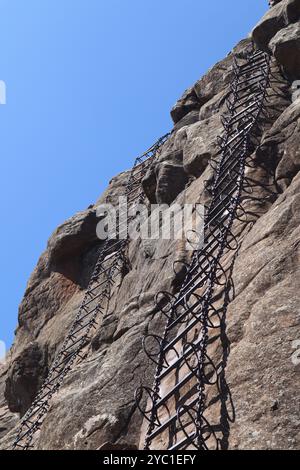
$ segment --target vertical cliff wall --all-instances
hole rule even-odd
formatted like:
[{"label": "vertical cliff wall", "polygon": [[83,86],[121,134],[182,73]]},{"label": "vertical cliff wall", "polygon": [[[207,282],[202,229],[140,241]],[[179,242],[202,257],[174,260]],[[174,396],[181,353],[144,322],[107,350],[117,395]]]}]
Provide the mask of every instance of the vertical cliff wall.
[{"label": "vertical cliff wall", "polygon": [[[299,423],[300,367],[296,350],[300,335],[299,259],[300,159],[300,0],[283,0],[274,4],[254,29],[251,37],[240,42],[229,55],[186,91],[171,111],[174,127],[171,137],[164,145],[158,160],[142,182],[149,202],[166,203],[206,203],[210,201],[204,185],[213,176],[209,161],[217,154],[217,138],[222,132],[221,116],[224,111],[233,77],[233,57],[242,62],[250,50],[252,38],[258,48],[271,55],[272,78],[268,92],[267,114],[263,117],[260,141],[253,155],[254,166],[246,174],[254,183],[254,197],[243,200],[252,223],[237,234],[241,246],[233,270],[234,295],[230,299],[226,321],[226,380],[231,417],[227,420],[222,447],[234,449],[300,449]],[[113,289],[109,308],[99,320],[91,343],[84,351],[84,360],[74,366],[58,394],[53,398],[50,410],[39,434],[36,447],[42,449],[69,449],[134,448],[140,446],[145,424],[134,400],[134,391],[139,384],[153,384],[154,366],[145,355],[141,345],[142,336],[149,331],[161,332],[166,319],[158,313],[154,300],[157,292],[164,290],[176,291],[182,280],[180,273],[174,273],[173,263],[178,260],[189,261],[191,255],[179,241],[130,241],[128,252],[128,269],[122,273]],[[29,281],[19,312],[19,320],[15,341],[5,366],[0,367],[0,444],[3,448],[11,445],[19,417],[25,413],[42,383],[80,305],[95,263],[99,242],[96,236],[96,207],[105,200],[114,203],[124,192],[128,173],[123,173],[112,180],[105,194],[90,208],[77,214],[59,227],[51,237]],[[220,350],[213,352],[219,358]]]}]

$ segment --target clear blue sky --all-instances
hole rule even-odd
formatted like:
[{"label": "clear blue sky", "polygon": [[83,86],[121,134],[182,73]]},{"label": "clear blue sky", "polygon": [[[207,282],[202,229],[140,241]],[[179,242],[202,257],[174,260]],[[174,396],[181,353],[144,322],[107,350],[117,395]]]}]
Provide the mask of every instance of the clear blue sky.
[{"label": "clear blue sky", "polygon": [[199,78],[218,60],[224,57],[239,40],[247,35],[251,28],[267,9],[267,0],[4,0],[0,0],[0,80],[5,80],[7,87],[7,105],[0,106],[1,192],[1,231],[0,235],[1,273],[0,339],[10,345],[17,322],[17,310],[30,274],[52,231],[67,218],[95,201],[104,189],[112,176],[130,167],[135,156],[153,143],[155,139],[171,128],[169,113],[171,107],[187,87]]}]

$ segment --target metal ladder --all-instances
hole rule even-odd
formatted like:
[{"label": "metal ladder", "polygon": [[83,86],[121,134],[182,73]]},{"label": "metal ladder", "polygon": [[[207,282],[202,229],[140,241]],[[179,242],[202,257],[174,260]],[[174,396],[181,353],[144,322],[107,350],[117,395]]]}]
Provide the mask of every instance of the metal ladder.
[{"label": "metal ladder", "polygon": [[143,386],[136,390],[135,397],[137,405],[148,424],[144,446],[145,450],[163,448],[170,450],[209,450],[221,448],[216,429],[210,423],[206,414],[210,386],[218,386],[219,372],[208,353],[210,335],[219,328],[226,308],[216,298],[216,289],[227,289],[226,269],[223,264],[224,256],[230,252],[234,258],[239,245],[231,229],[235,220],[241,211],[241,196],[244,188],[246,164],[255,147],[254,140],[258,123],[264,107],[270,74],[270,57],[261,51],[252,50],[244,63],[240,65],[234,60],[234,79],[231,85],[231,96],[227,103],[227,113],[222,118],[225,133],[219,140],[220,151],[217,159],[211,163],[214,173],[213,181],[206,185],[206,190],[210,193],[211,201],[205,217],[204,226],[204,245],[195,251],[191,263],[186,269],[186,276],[179,293],[175,295],[169,292],[159,292],[156,299],[157,309],[166,319],[165,330],[161,336],[149,334],[143,340],[145,352],[156,365],[156,369],[153,387]]},{"label": "metal ladder", "polygon": [[[98,251],[98,259],[96,264],[83,300],[75,319],[51,367],[47,377],[30,408],[21,420],[21,424],[13,445],[13,449],[27,450],[33,447],[32,443],[36,433],[40,430],[44,419],[50,407],[52,397],[60,388],[65,378],[77,360],[82,359],[81,354],[84,348],[90,343],[92,332],[96,327],[98,320],[107,307],[111,294],[111,289],[118,275],[123,268],[126,248],[129,240],[126,226],[126,234],[112,242],[109,238]],[[127,199],[127,206],[129,207],[142,202],[145,196],[141,183],[146,173],[150,169],[170,134],[162,136],[146,153],[136,159],[127,181],[125,195]]]}]

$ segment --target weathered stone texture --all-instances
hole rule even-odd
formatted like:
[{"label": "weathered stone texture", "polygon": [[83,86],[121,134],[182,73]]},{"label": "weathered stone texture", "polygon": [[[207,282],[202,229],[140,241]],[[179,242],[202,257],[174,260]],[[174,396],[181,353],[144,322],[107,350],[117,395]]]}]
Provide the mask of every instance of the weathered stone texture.
[{"label": "weathered stone texture", "polygon": [[288,76],[295,79],[300,78],[299,47],[299,31],[300,9],[300,0],[283,0],[271,8],[253,30],[252,35],[253,39],[259,48],[273,53],[278,61],[283,67]]},{"label": "weathered stone texture", "polygon": [[[299,420],[299,366],[292,360],[294,342],[300,340],[299,295],[299,277],[300,143],[300,99],[297,95],[297,81],[300,77],[299,48],[300,0],[284,0],[274,5],[252,32],[257,45],[273,54],[288,74],[287,80],[280,77],[273,62],[273,78],[269,92],[268,116],[263,117],[260,146],[254,155],[255,167],[246,174],[258,183],[254,190],[256,201],[244,200],[252,214],[252,228],[245,233],[233,274],[235,297],[229,306],[226,332],[230,345],[226,377],[235,411],[228,438],[228,447],[234,449],[300,449]],[[105,315],[100,319],[91,344],[84,352],[85,360],[74,367],[60,391],[54,398],[37,443],[40,449],[88,449],[135,448],[140,443],[142,420],[133,398],[135,388],[142,383],[152,384],[154,368],[143,352],[141,342],[144,332],[162,330],[165,319],[156,314],[155,295],[160,290],[177,290],[182,278],[180,273],[174,274],[173,262],[179,259],[188,262],[190,254],[180,241],[137,241],[130,242],[128,252],[129,270],[121,275],[113,289],[112,301]],[[77,214],[59,227],[51,237],[29,281],[19,312],[19,323],[14,344],[9,354],[7,363],[0,371],[0,447],[6,447],[11,444],[18,413],[25,412],[38,389],[80,305],[94,265],[99,244],[96,237],[96,207],[102,202],[115,202],[124,192],[128,173],[123,173],[112,180],[106,192],[93,206]],[[251,45],[251,39],[240,41],[233,51],[186,92],[173,108],[174,132],[164,145],[158,160],[142,182],[150,203],[205,203],[208,197],[203,184],[211,178],[212,172],[208,162],[217,155],[216,139],[222,130],[220,116],[224,111],[233,74],[232,67],[234,55],[242,62]]]}]

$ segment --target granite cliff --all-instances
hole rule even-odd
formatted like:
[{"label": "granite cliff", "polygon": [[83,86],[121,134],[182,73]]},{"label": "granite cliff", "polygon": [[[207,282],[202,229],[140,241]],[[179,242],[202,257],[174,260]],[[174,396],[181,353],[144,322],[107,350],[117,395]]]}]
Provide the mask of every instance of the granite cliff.
[{"label": "granite cliff", "polygon": [[[243,201],[252,218],[252,226],[240,234],[241,245],[232,274],[235,292],[229,304],[226,322],[226,333],[230,347],[227,360],[226,377],[234,410],[224,447],[232,449],[300,449],[300,362],[296,353],[300,338],[300,269],[300,226],[300,0],[271,1],[271,8],[254,28],[250,37],[241,41],[226,58],[217,64],[183,94],[171,111],[174,128],[156,163],[143,180],[143,187],[149,202],[168,203],[206,203],[205,182],[212,177],[209,162],[217,153],[217,136],[223,132],[221,120],[233,75],[233,58],[243,60],[253,41],[257,47],[271,55],[272,77],[268,94],[268,104],[259,143],[253,155],[254,165],[247,176],[256,182],[254,189],[255,198]],[[188,261],[189,255],[179,241],[130,241],[128,250],[129,268],[113,288],[111,301],[106,313],[99,321],[90,345],[84,352],[84,359],[72,369],[52,404],[38,438],[37,447],[41,449],[127,449],[139,447],[143,426],[143,419],[134,402],[134,391],[140,383],[152,383],[154,366],[145,356],[140,340],[148,330],[160,332],[165,320],[157,315],[154,299],[158,291],[175,289],[181,277],[173,272],[173,263],[179,259]],[[19,419],[29,407],[43,381],[81,302],[95,263],[99,241],[96,236],[96,210],[99,204],[108,200],[113,203],[124,191],[128,173],[122,173],[114,178],[105,192],[96,203],[68,220],[54,232],[30,279],[20,308],[15,340],[5,364],[0,368],[0,448],[10,447]]]}]

